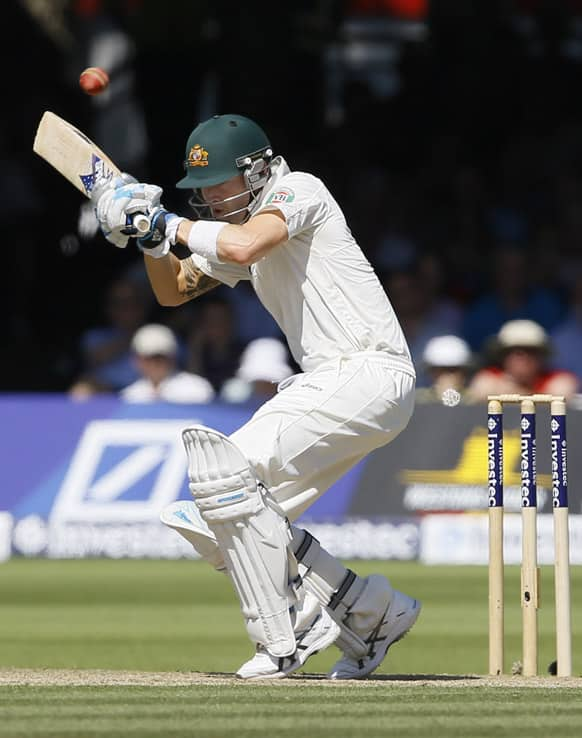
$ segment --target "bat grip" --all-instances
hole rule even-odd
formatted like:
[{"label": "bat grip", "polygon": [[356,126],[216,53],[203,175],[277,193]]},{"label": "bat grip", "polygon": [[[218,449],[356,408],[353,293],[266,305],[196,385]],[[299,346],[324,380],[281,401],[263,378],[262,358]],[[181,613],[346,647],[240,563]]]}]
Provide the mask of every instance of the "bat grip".
[{"label": "bat grip", "polygon": [[136,229],[139,235],[143,235],[147,233],[150,229],[150,221],[148,217],[142,214],[137,214],[133,217],[132,224]]}]

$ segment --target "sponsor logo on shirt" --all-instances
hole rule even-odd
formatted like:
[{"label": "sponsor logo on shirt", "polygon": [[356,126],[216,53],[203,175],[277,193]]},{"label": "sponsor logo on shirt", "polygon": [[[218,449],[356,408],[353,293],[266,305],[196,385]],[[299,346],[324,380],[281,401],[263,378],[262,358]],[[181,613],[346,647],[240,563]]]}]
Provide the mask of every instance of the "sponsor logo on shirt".
[{"label": "sponsor logo on shirt", "polygon": [[287,202],[293,202],[295,198],[295,195],[293,191],[289,189],[282,189],[274,192],[270,194],[266,201],[266,204],[279,204]]}]

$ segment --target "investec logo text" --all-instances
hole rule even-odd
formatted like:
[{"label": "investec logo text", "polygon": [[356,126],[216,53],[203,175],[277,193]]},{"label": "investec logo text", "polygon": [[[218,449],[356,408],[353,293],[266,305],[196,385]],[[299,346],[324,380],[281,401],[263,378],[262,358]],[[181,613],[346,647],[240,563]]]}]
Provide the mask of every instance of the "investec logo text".
[{"label": "investec logo text", "polygon": [[[497,491],[504,485],[504,507],[509,510],[519,510],[522,506],[522,464],[526,464],[529,485],[532,478],[533,464],[531,470],[525,458],[520,431],[509,430],[502,436],[501,426],[495,434],[496,422],[489,419],[487,429],[476,428],[464,439],[460,455],[454,467],[446,469],[404,469],[398,477],[405,487],[403,500],[405,509],[415,512],[480,509],[495,506]],[[549,474],[538,474],[536,497],[539,509],[543,509],[549,496],[551,479]],[[535,465],[535,448],[531,448],[533,459]],[[487,468],[487,486],[483,475]],[[503,444],[503,460],[500,452]]]},{"label": "investec logo text", "polygon": [[502,455],[500,451],[502,440],[498,435],[490,432],[488,439],[488,501],[489,507],[495,507],[497,503],[498,487],[502,485],[503,475]]},{"label": "investec logo text", "polygon": [[536,506],[535,483],[536,485],[536,441],[532,434],[524,431],[521,436],[520,447],[521,494],[522,502],[522,507]]},{"label": "investec logo text", "polygon": [[560,435],[552,434],[551,439],[551,467],[552,489],[553,507],[559,507],[563,505],[567,506],[567,496],[564,491],[567,489],[567,475],[566,442]]},{"label": "investec logo text", "polygon": [[143,522],[157,520],[161,509],[168,503],[178,498],[185,483],[187,468],[187,458],[181,442],[181,431],[197,420],[96,420],[87,425],[76,449],[62,485],[56,497],[50,517],[52,523],[81,522]]}]

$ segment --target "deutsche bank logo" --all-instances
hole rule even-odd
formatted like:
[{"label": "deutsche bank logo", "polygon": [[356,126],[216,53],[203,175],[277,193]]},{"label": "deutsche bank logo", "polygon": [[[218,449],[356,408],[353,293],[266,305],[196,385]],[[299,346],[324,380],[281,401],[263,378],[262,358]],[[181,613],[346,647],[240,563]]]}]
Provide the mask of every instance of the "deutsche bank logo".
[{"label": "deutsche bank logo", "polygon": [[140,522],[157,520],[161,509],[167,504],[177,499],[184,485],[187,471],[187,458],[181,442],[181,431],[195,420],[98,420],[87,423],[55,501],[50,518],[52,523],[81,522]]}]

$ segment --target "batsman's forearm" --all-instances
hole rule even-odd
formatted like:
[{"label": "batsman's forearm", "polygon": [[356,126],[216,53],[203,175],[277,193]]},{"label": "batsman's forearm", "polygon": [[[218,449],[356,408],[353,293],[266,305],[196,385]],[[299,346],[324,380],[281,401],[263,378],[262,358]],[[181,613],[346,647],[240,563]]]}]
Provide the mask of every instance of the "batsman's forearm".
[{"label": "batsman's forearm", "polygon": [[207,226],[201,229],[205,222],[201,221],[194,222],[184,219],[179,223],[176,234],[177,242],[188,247],[193,253],[201,255],[209,261],[223,263],[232,263],[244,266],[248,266],[260,260],[273,248],[289,239],[285,220],[280,213],[270,211],[256,215],[244,224],[234,224],[211,221],[207,225],[219,226],[220,230],[217,235],[207,232]]},{"label": "batsman's forearm", "polygon": [[145,265],[149,280],[157,300],[162,306],[177,306],[205,293],[219,285],[219,281],[209,276],[196,267],[191,258],[179,260],[174,254],[170,253],[164,257],[156,259],[145,255]]},{"label": "batsman's forearm", "polygon": [[178,288],[178,277],[180,270],[180,262],[174,254],[169,253],[168,255],[162,258],[153,258],[145,254],[144,259],[145,266],[149,281],[156,298],[160,305],[167,306],[178,305],[186,301]]}]

